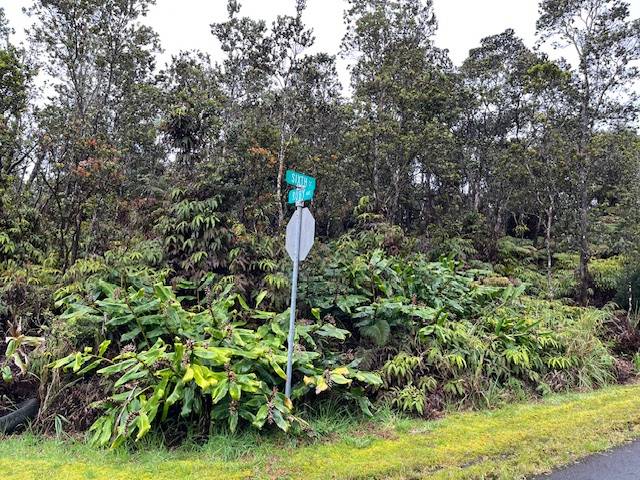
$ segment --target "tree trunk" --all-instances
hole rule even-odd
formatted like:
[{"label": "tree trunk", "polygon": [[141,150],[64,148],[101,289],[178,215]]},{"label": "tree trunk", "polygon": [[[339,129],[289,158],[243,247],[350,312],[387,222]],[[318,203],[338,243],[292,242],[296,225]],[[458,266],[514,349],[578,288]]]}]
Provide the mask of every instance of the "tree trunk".
[{"label": "tree trunk", "polygon": [[579,301],[583,306],[587,304],[588,300],[588,289],[590,285],[590,276],[588,270],[588,263],[590,255],[588,241],[589,221],[588,217],[589,209],[589,170],[590,166],[589,143],[591,136],[591,125],[589,111],[589,98],[590,92],[587,72],[585,70],[584,74],[586,91],[582,99],[580,126],[580,136],[578,153],[579,165],[578,179],[579,189],[579,251],[580,255],[579,270]]},{"label": "tree trunk", "polygon": [[380,207],[379,184],[379,172],[378,157],[376,149],[377,145],[375,139],[372,139],[372,147],[371,151],[373,163],[372,171],[372,185],[374,204],[374,208],[376,212],[379,212]]},{"label": "tree trunk", "polygon": [[476,213],[478,213],[480,209],[481,198],[480,187],[480,182],[475,180],[474,178],[472,185],[473,211]]},{"label": "tree trunk", "polygon": [[284,220],[284,209],[282,201],[282,183],[284,175],[285,161],[285,149],[284,126],[281,130],[280,146],[278,154],[278,160],[279,164],[276,191],[276,195],[278,207],[278,228],[282,227]]},{"label": "tree trunk", "polygon": [[71,260],[70,266],[79,258],[79,247],[81,232],[82,218],[82,213],[80,209],[76,214],[74,232],[72,239]]},{"label": "tree trunk", "polygon": [[548,294],[550,298],[553,298],[552,281],[552,252],[551,248],[552,230],[552,225],[554,212],[553,201],[551,201],[546,211],[547,215],[546,229],[545,236],[545,244],[547,256],[547,282]]},{"label": "tree trunk", "polygon": [[29,192],[40,170],[44,157],[44,152],[43,154],[38,155],[35,163],[28,178],[25,188],[25,190]]},{"label": "tree trunk", "polygon": [[586,162],[587,158],[581,167],[579,174],[580,195],[579,214],[579,251],[580,255],[579,270],[579,300],[582,305],[588,304],[588,290],[590,283],[590,276],[588,270],[588,263],[590,255],[588,241],[588,233],[589,225],[588,221],[589,203],[587,177],[588,175]]},{"label": "tree trunk", "polygon": [[400,168],[397,166],[393,173],[392,179],[393,187],[392,211],[389,217],[394,220],[396,224],[400,224],[401,219],[400,210],[400,200],[399,202],[400,194],[400,179],[401,177],[400,172]]}]

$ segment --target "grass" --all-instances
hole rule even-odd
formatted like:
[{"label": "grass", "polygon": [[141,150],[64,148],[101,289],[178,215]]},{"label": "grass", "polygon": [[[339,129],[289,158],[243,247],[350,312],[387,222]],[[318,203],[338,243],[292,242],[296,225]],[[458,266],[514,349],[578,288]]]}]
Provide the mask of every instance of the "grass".
[{"label": "grass", "polygon": [[454,414],[440,421],[419,421],[385,415],[374,423],[360,423],[347,418],[338,424],[322,415],[313,423],[330,438],[310,445],[295,445],[296,441],[279,436],[263,436],[247,433],[230,437],[221,435],[212,437],[206,445],[187,447],[172,451],[147,445],[143,446],[136,452],[95,450],[82,443],[44,440],[29,434],[0,441],[0,476],[3,480],[54,479],[74,480],[81,479],[269,479],[273,478],[336,479],[515,479],[547,471],[585,456],[640,437],[640,385],[612,387],[586,394],[570,394],[551,397],[543,402],[513,405],[492,411]]}]

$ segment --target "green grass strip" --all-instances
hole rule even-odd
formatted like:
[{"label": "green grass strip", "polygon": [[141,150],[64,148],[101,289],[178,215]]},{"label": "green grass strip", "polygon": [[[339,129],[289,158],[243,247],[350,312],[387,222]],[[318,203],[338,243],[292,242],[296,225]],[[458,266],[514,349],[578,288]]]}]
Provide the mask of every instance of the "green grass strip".
[{"label": "green grass strip", "polygon": [[515,479],[546,471],[588,455],[640,437],[640,385],[607,388],[593,393],[556,396],[539,403],[513,405],[493,411],[454,414],[436,422],[398,420],[391,425],[364,425],[333,440],[295,448],[284,446],[268,439],[256,446],[253,454],[229,461],[220,460],[220,455],[207,448],[192,452],[149,449],[136,453],[93,450],[85,444],[39,439],[30,435],[0,440],[0,478],[7,480],[151,479],[155,480],[202,479],[378,479]]}]

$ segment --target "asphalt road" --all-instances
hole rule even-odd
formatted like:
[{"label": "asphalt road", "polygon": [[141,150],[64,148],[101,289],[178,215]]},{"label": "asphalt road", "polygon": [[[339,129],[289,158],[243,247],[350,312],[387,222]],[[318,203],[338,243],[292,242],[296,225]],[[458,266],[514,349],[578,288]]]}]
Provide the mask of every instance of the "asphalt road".
[{"label": "asphalt road", "polygon": [[640,441],[636,441],[627,445],[604,453],[591,456],[578,463],[544,476],[538,476],[531,480],[640,480]]}]

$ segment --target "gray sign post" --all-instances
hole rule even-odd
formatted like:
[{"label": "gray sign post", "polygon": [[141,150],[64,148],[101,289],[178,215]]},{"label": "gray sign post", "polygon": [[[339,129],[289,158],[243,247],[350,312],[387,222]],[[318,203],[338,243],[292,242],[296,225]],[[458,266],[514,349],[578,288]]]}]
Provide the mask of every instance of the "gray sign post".
[{"label": "gray sign post", "polygon": [[[288,340],[288,350],[286,374],[285,397],[289,399],[291,395],[292,381],[293,357],[295,335],[295,325],[297,294],[297,287],[299,271],[300,253],[300,243],[302,228],[302,213],[304,202],[296,202],[296,211],[292,218],[294,226],[293,238],[294,242],[292,259],[293,263],[293,267],[291,287],[290,314]],[[289,239],[289,235],[287,235],[287,240]],[[289,240],[286,245],[289,245]]]},{"label": "gray sign post", "polygon": [[[309,187],[308,181],[304,185],[304,178],[313,180],[313,188],[315,188],[315,179],[303,175],[296,172],[287,171],[287,183],[291,174],[296,182],[296,190],[292,190],[289,195],[289,203],[295,203],[296,209],[287,226],[286,235],[286,249],[293,263],[291,289],[290,316],[288,338],[288,349],[286,375],[285,394],[287,398],[291,397],[293,366],[293,358],[295,338],[295,329],[297,294],[297,290],[300,262],[306,258],[314,242],[315,230],[315,221],[309,209],[304,207],[304,198],[305,188]],[[310,196],[314,195],[312,190]]]}]

